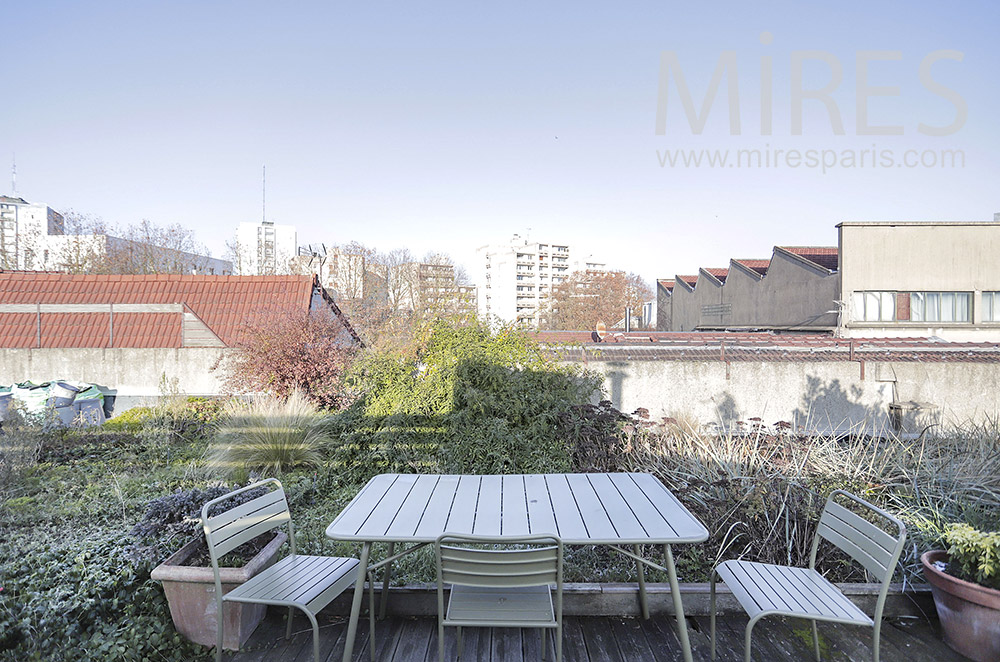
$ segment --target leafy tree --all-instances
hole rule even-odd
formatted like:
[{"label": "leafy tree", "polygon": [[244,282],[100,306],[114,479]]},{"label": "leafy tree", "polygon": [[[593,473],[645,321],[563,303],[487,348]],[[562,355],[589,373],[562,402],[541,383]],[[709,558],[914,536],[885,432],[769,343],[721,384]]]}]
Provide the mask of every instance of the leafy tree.
[{"label": "leafy tree", "polygon": [[619,271],[604,272],[578,271],[573,273],[564,281],[555,287],[551,295],[546,327],[551,330],[583,330],[594,329],[598,322],[603,322],[610,327],[623,318],[627,309],[637,318],[641,313],[641,304],[654,298],[653,290],[640,276]]},{"label": "leafy tree", "polygon": [[283,398],[288,396],[295,390],[300,390],[312,401],[322,407],[339,409],[349,401],[343,387],[342,376],[356,353],[341,322],[330,313],[294,313],[265,311],[247,321],[233,352],[227,354],[218,367],[223,371],[224,384],[233,392],[266,392]]}]

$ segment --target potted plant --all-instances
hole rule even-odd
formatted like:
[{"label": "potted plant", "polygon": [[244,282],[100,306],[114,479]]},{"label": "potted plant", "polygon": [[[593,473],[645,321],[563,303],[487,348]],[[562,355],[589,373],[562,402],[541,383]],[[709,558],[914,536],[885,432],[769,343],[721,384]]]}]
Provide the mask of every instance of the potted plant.
[{"label": "potted plant", "polygon": [[[141,549],[154,554],[182,535],[191,539],[151,571],[151,579],[161,582],[175,627],[180,634],[192,642],[212,647],[216,644],[217,620],[214,577],[208,557],[199,517],[201,505],[232,490],[226,487],[213,487],[205,490],[178,491],[150,502],[145,517],[132,531],[133,536],[154,543]],[[276,562],[280,547],[288,536],[282,532],[265,534],[222,558],[224,566],[220,571],[224,593],[245,582]],[[266,605],[227,603],[224,608],[224,649],[238,650],[265,616]],[[244,493],[223,506],[230,507],[261,495],[261,489]]]},{"label": "potted plant", "polygon": [[1000,662],[1000,532],[985,533],[965,524],[953,524],[947,528],[943,537],[949,549],[924,552],[921,558],[925,576],[930,585],[946,643],[954,650],[977,662]]}]

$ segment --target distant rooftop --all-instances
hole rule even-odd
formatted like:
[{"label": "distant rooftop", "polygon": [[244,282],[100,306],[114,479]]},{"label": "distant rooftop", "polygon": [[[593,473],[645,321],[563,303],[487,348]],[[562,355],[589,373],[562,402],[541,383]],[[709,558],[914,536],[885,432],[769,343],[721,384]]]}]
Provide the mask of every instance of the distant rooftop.
[{"label": "distant rooftop", "polygon": [[776,246],[778,248],[803,258],[823,268],[833,271],[838,270],[838,247],[792,246]]}]

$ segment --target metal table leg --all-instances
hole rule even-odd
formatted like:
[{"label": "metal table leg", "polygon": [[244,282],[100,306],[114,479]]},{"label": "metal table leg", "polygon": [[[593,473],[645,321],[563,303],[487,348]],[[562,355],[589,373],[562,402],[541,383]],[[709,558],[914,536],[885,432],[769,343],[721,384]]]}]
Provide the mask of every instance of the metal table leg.
[{"label": "metal table leg", "polygon": [[664,545],[664,551],[673,604],[676,616],[678,628],[678,636],[681,644],[684,662],[692,662],[692,655],[688,632],[675,567],[674,561],[670,545]]},{"label": "metal table leg", "polygon": [[[642,617],[645,621],[649,619],[649,615],[648,596],[646,590],[644,571],[645,564],[637,560],[636,565],[638,577],[638,583],[640,604]],[[634,545],[633,550],[636,556],[640,556],[640,545]]]},{"label": "metal table leg", "polygon": [[[384,572],[379,612],[379,619],[384,620],[386,615],[389,589],[392,573],[392,563],[387,564]],[[388,548],[387,558],[394,556],[395,542],[390,542]]]},{"label": "metal table leg", "polygon": [[365,580],[367,576],[367,569],[371,543],[366,541],[362,547],[358,566],[352,605],[345,644],[343,662],[351,662],[360,613],[362,599],[363,597]]}]

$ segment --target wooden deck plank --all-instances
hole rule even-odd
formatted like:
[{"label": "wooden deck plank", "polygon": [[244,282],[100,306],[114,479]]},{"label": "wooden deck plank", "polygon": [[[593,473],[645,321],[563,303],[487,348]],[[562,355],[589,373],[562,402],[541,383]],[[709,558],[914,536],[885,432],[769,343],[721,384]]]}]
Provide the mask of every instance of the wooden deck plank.
[{"label": "wooden deck plank", "polygon": [[593,662],[626,662],[620,651],[608,619],[599,617],[585,617],[580,619],[587,648],[588,659]]},{"label": "wooden deck plank", "polygon": [[[682,659],[672,616],[658,616],[648,620],[614,617],[567,617],[564,623],[563,649],[565,662],[671,662]],[[241,652],[223,657],[232,662],[308,662],[312,660],[311,632],[301,617],[296,619],[293,639],[284,640],[284,610],[273,610]],[[437,625],[434,617],[416,619],[392,618],[377,622],[375,637],[376,661],[395,660],[437,662]],[[538,630],[464,628],[463,661],[525,662],[541,659]],[[882,660],[912,662],[960,662],[962,658],[942,644],[932,623],[925,621],[902,625],[889,620],[883,626]],[[801,619],[763,618],[754,629],[754,662],[813,660],[809,622]],[[823,662],[848,662],[871,660],[871,632],[865,628],[819,623]],[[719,617],[717,662],[741,662],[743,658],[743,634],[748,618],[742,614],[727,614]],[[347,630],[343,617],[320,617],[321,660],[340,662]],[[688,617],[694,659],[699,662],[710,662],[707,616]],[[353,658],[357,662],[368,662],[367,620],[361,620]],[[449,662],[457,660],[457,629],[445,629],[445,659]],[[551,660],[555,632],[548,633],[546,660]]]},{"label": "wooden deck plank", "polygon": [[434,620],[427,618],[405,619],[397,646],[392,657],[386,659],[399,660],[412,660],[416,662],[427,659],[431,633],[436,627]]},{"label": "wooden deck plank", "polygon": [[566,662],[586,662],[588,658],[586,645],[579,618],[564,617],[563,630],[563,657]]},{"label": "wooden deck plank", "polygon": [[490,657],[485,659],[493,660],[495,662],[522,662],[523,656],[521,633],[521,629],[517,628],[493,628],[491,644]]},{"label": "wooden deck plank", "polygon": [[650,645],[642,626],[642,619],[624,618],[612,618],[608,619],[612,628],[612,632],[622,656],[628,662],[653,662],[658,659]]}]

